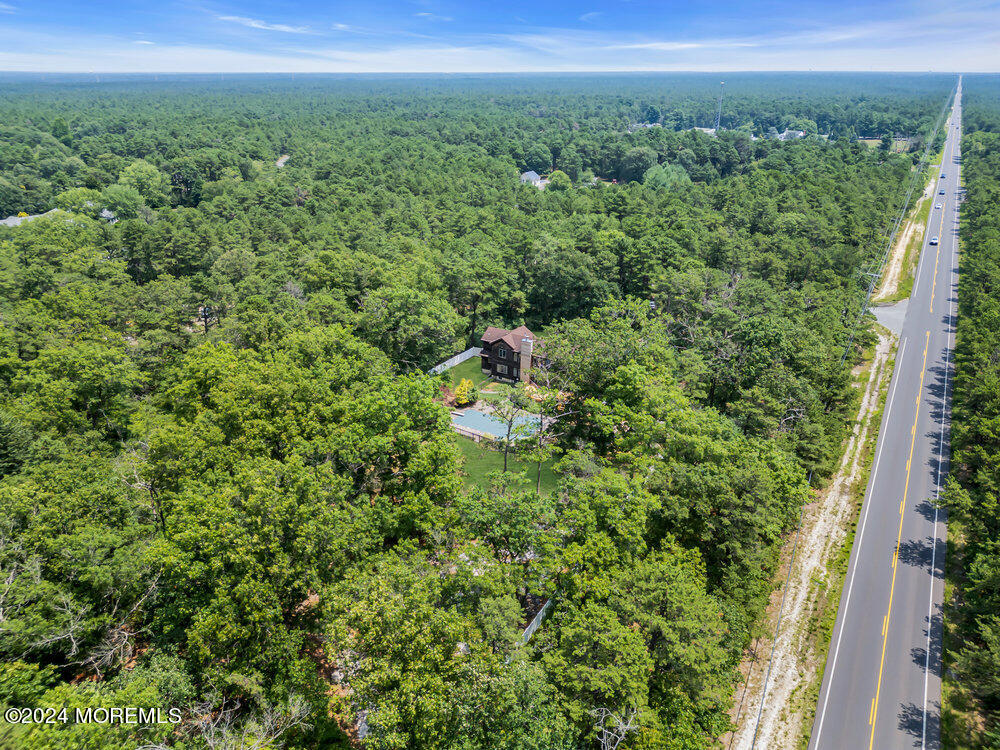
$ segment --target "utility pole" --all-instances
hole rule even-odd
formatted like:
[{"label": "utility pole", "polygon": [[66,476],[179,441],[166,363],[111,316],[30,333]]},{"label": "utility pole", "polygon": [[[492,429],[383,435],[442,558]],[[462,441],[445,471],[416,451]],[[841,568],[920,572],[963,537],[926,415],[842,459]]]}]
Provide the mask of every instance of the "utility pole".
[{"label": "utility pole", "polygon": [[720,85],[720,93],[718,101],[717,111],[714,128],[716,136],[718,135],[721,121],[721,111],[725,84],[723,80]]}]

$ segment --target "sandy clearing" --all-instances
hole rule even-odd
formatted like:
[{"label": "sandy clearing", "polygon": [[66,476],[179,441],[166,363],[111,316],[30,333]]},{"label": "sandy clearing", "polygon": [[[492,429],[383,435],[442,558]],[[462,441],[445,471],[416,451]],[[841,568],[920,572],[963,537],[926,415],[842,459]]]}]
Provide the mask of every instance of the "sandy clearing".
[{"label": "sandy clearing", "polygon": [[932,199],[935,182],[931,178],[907,219],[902,230],[897,236],[880,284],[873,298],[873,302],[878,302],[896,294],[902,274],[906,251],[911,239],[916,234],[919,242],[922,238],[926,227],[916,220],[925,201]]},{"label": "sandy clearing", "polygon": [[282,155],[276,160],[275,165],[279,169],[283,167],[290,157],[291,156],[287,154]]},{"label": "sandy clearing", "polygon": [[[820,658],[808,626],[823,596],[820,587],[826,576],[827,564],[841,547],[854,520],[852,489],[861,476],[864,465],[862,448],[875,426],[872,420],[877,411],[882,388],[887,385],[893,360],[890,356],[897,337],[881,329],[854,429],[846,442],[840,468],[828,487],[803,509],[801,535],[790,577],[787,572],[792,539],[786,547],[778,575],[781,582],[788,576],[781,627],[775,646],[770,637],[761,639],[756,646],[756,659],[747,658],[742,668],[743,675],[750,673],[735,734],[722,737],[723,746],[737,750],[749,750],[753,744],[764,679],[773,644],[774,651],[764,707],[761,716],[755,747],[770,750],[797,748],[804,720],[813,705],[798,705],[794,699],[819,677]],[[767,632],[773,633],[782,597],[782,588],[772,594]],[[741,684],[733,703],[739,704],[744,688]]]},{"label": "sandy clearing", "polygon": [[[884,389],[888,387],[894,363],[892,355],[899,335],[879,326],[877,342],[855,425],[846,443],[838,471],[827,488],[803,509],[800,537],[796,546],[792,535],[786,544],[776,577],[781,586],[773,592],[768,609],[767,636],[756,640],[740,667],[745,679],[736,692],[731,713],[736,729],[719,739],[728,750],[773,749],[795,750],[805,730],[804,724],[815,708],[810,688],[818,687],[823,658],[813,628],[819,609],[839,606],[833,596],[844,580],[827,581],[827,567],[844,543],[860,509],[854,507],[852,493],[858,482],[867,479],[863,475],[866,443],[879,424],[872,424]],[[922,236],[926,228],[915,221],[925,201],[932,199],[936,182],[931,177],[896,240],[873,302],[893,295],[897,292],[907,248],[916,231]],[[772,638],[780,611],[783,620],[776,640]],[[793,544],[796,555],[789,573]],[[761,709],[762,694],[766,688],[766,699]],[[950,113],[944,127],[951,125]]]}]

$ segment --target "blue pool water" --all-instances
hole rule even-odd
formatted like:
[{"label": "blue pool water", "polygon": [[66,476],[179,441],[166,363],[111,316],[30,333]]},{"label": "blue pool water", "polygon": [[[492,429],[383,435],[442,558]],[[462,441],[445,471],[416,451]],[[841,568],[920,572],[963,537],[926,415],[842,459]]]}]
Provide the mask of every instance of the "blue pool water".
[{"label": "blue pool water", "polygon": [[[452,415],[452,422],[457,425],[496,437],[504,436],[506,432],[506,423],[478,410],[472,409],[467,409],[460,415]],[[522,425],[537,425],[539,421],[538,415],[526,415],[515,419],[515,427]]]}]

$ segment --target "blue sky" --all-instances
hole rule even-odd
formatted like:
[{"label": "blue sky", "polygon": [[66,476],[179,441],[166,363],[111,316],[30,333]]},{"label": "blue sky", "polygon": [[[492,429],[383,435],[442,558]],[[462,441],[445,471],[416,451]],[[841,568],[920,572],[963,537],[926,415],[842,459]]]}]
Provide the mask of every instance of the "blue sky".
[{"label": "blue sky", "polygon": [[830,1],[817,2],[700,0],[578,0],[574,2],[506,0],[384,0],[360,2],[162,0],[158,2],[37,0],[0,0],[0,70],[84,72],[430,72],[650,70],[801,70],[1000,71],[1000,2],[897,0],[882,2]]}]

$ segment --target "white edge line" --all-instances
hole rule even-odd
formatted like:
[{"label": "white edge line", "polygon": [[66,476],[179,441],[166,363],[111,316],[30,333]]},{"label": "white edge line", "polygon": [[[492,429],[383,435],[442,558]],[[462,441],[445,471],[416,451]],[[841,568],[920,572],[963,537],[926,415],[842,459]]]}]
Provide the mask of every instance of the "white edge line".
[{"label": "white edge line", "polygon": [[[881,451],[884,444],[882,431],[879,433],[879,447],[870,481],[870,489],[865,502],[865,508],[855,544],[859,545],[859,549],[872,499],[871,494],[874,488],[881,455]],[[820,742],[821,733],[830,692],[829,685],[824,699],[819,721],[815,734],[814,750],[818,750]],[[843,632],[843,623],[842,621],[834,651],[833,661],[830,666],[830,683],[832,683]],[[845,619],[848,609],[858,562],[856,559],[854,568],[852,569],[844,606]],[[899,381],[895,377],[894,367],[894,380],[889,401],[883,422],[887,424],[890,415],[896,387]],[[922,249],[917,278],[910,298],[916,296],[918,283],[923,266],[924,254]],[[901,347],[896,359],[897,363],[901,361],[907,340],[903,339]],[[954,255],[954,243],[951,251]],[[952,266],[952,275],[955,273]],[[925,244],[927,239],[925,234]]]},{"label": "white edge line", "polygon": [[[916,297],[924,265],[925,250],[929,247],[928,242],[930,237],[929,230],[931,223],[929,214],[927,223],[925,227],[925,232],[921,247],[920,259],[918,263],[918,268],[916,278],[912,289],[911,298]],[[942,157],[942,168],[948,159],[947,152],[947,142]],[[936,188],[940,190],[941,181],[939,177],[934,183]],[[933,204],[937,195],[935,191],[930,199],[933,212]],[[942,213],[946,208],[946,201],[942,203]]]},{"label": "white edge line", "polygon": [[[937,468],[937,480],[935,484],[935,510],[933,528],[932,558],[930,570],[930,582],[928,602],[927,638],[926,642],[924,686],[922,714],[922,729],[921,750],[926,749],[927,707],[933,605],[934,583],[934,573],[936,565],[936,552],[938,541],[938,530],[939,508],[937,502],[940,494],[941,482],[941,468],[943,461],[943,443],[946,424],[948,420],[948,395],[951,369],[950,358],[955,325],[951,325],[946,341],[945,360],[945,385],[942,406],[942,421],[939,437],[939,456]],[[949,293],[951,297],[949,304],[949,316],[954,316],[955,301],[954,296],[956,292],[954,275],[955,263],[955,248],[958,243],[957,236],[952,242]],[[959,206],[956,202],[955,212],[959,213]]]},{"label": "white edge line", "polygon": [[[882,449],[884,445],[884,434],[880,428],[879,439],[879,445],[874,466],[871,477],[860,528],[854,544],[858,545],[859,551],[872,500]],[[830,689],[835,671],[839,650],[844,628],[842,620],[835,647],[829,673],[830,677],[826,694],[815,734],[814,750],[818,750],[826,709],[830,694]],[[857,558],[851,573],[844,605],[844,619],[849,608],[852,589],[859,561]],[[887,426],[893,403],[895,391],[900,378],[896,377],[896,369],[894,365],[893,383],[888,404],[883,421]],[[901,347],[895,359],[895,363],[901,362],[904,354],[907,340],[903,339]]]}]

